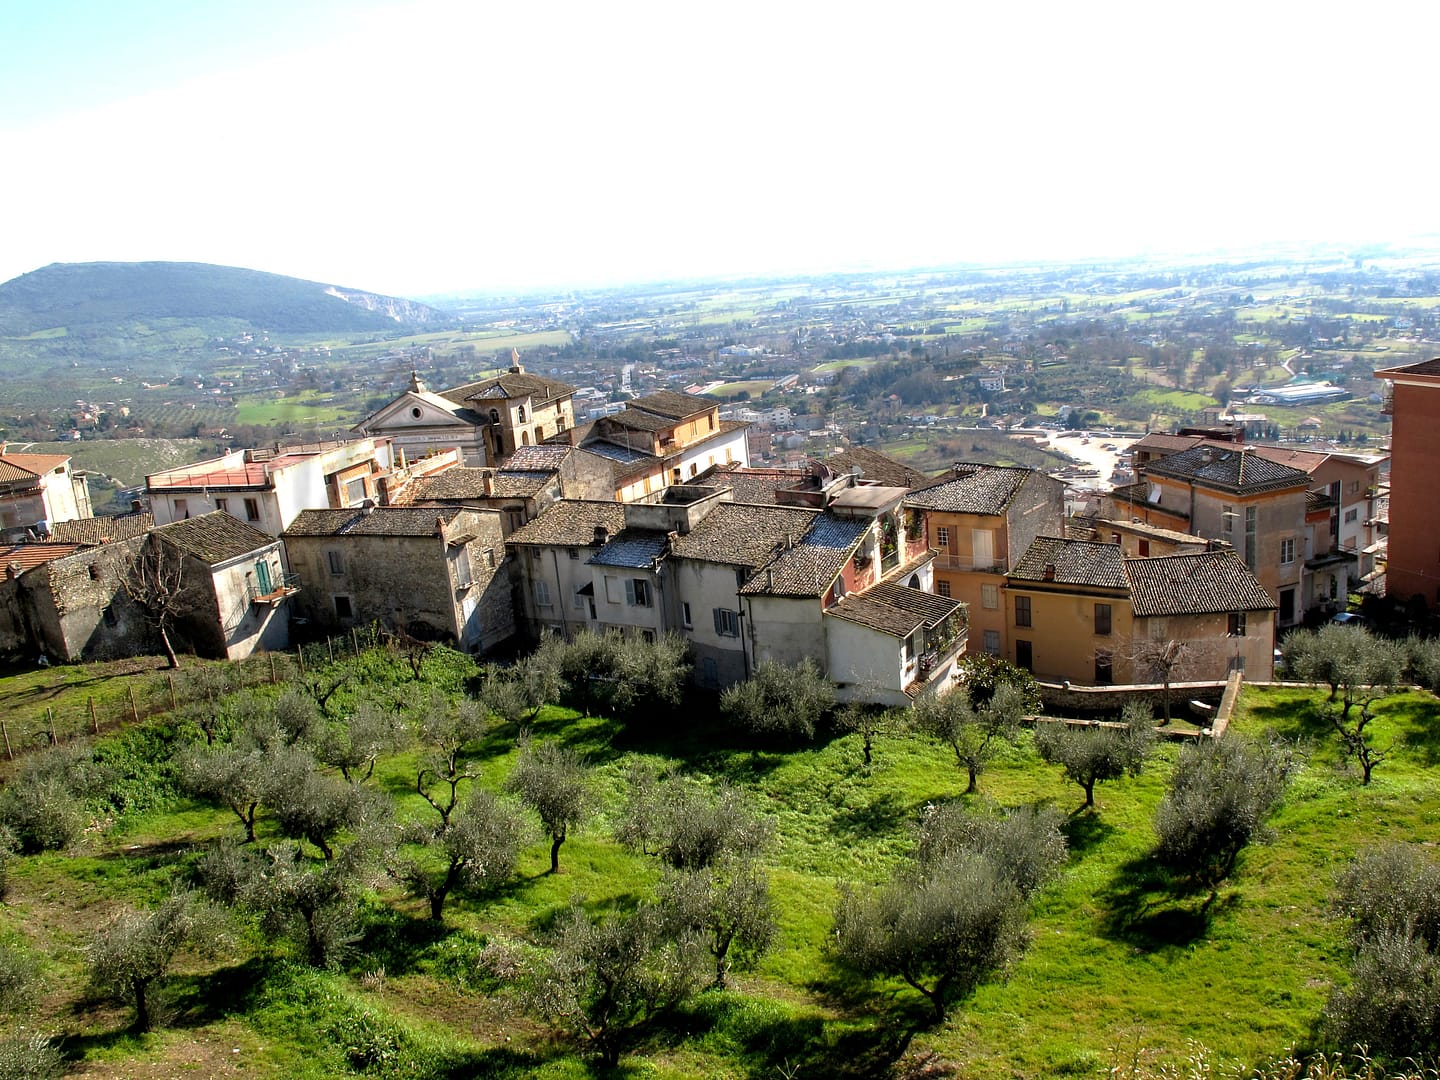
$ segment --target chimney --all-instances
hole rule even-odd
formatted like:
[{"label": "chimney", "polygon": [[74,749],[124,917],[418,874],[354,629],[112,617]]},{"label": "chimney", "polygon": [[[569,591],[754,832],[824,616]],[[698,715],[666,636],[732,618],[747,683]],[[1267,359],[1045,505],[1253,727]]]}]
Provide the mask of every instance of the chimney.
[{"label": "chimney", "polygon": [[7,580],[15,580],[20,576],[21,570],[21,565],[17,562],[12,562],[6,566],[5,576]]},{"label": "chimney", "polygon": [[1054,563],[1047,563],[1044,568],[1043,577],[1045,581],[1054,581],[1056,576],[1056,567]]},{"label": "chimney", "polygon": [[367,498],[362,501],[360,510],[363,516],[370,516],[374,512],[376,505],[373,499]]}]

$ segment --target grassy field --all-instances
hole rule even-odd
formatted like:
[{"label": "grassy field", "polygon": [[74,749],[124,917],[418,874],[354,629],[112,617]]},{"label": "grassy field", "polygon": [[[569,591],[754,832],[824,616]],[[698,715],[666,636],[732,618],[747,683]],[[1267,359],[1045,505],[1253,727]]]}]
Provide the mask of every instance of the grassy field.
[{"label": "grassy field", "polygon": [[101,439],[30,444],[27,452],[70,455],[72,459],[72,469],[99,472],[112,477],[123,486],[130,487],[142,484],[147,474],[191,463],[216,454],[214,440],[137,438],[133,439]]},{"label": "grassy field", "polygon": [[245,424],[354,423],[363,418],[363,414],[351,406],[336,404],[334,393],[308,390],[281,397],[249,397],[237,399],[236,414],[237,423]]},{"label": "grassy field", "polygon": [[774,380],[766,379],[728,382],[707,391],[707,395],[724,400],[731,400],[736,398],[742,393],[748,393],[750,400],[758,399],[774,385]]},{"label": "grassy field", "polygon": [[[584,753],[593,766],[602,809],[563,849],[561,875],[546,875],[547,845],[526,848],[516,880],[489,898],[452,901],[443,929],[423,919],[420,904],[382,882],[366,903],[365,936],[342,969],[318,973],[291,963],[283,948],[244,932],[218,961],[188,957],[169,983],[171,1023],[149,1036],[127,1034],[123,1012],[84,993],[83,942],[122,902],[154,904],[185,878],[199,852],[236,829],[233,817],[158,789],[145,807],[89,831],[69,852],[20,858],[11,865],[9,902],[0,910],[0,939],[23,939],[44,954],[49,991],[39,1015],[86,1077],[244,1074],[248,1076],[588,1076],[589,1068],[481,978],[473,962],[493,937],[529,938],[576,895],[592,906],[630,905],[659,881],[654,860],[621,849],[610,836],[631,763],[647,761],[726,780],[743,788],[776,823],[776,842],[767,860],[780,923],[777,947],[731,991],[707,994],[654,1032],[617,1075],[665,1077],[871,1077],[927,1054],[978,1080],[1097,1075],[1118,1048],[1145,1046],[1179,1060],[1193,1039],[1228,1057],[1253,1062],[1305,1043],[1331,986],[1344,978],[1344,949],[1327,905],[1335,875],[1355,853],[1377,843],[1433,838],[1440,823],[1440,708],[1430,694],[1410,693],[1386,701],[1378,738],[1402,737],[1404,748],[1362,789],[1312,715],[1313,691],[1296,688],[1248,688],[1233,728],[1243,735],[1277,734],[1308,749],[1308,761],[1273,820],[1273,842],[1250,849],[1209,910],[1195,897],[1173,893],[1149,863],[1153,816],[1176,752],[1165,746],[1144,776],[1099,788],[1097,812],[1080,812],[1081,793],[1035,757],[1027,736],[982,777],[980,799],[1004,806],[1050,804],[1067,813],[1070,865],[1036,904],[1030,949],[1005,981],[984,985],[941,1027],[927,1025],[916,994],[898,982],[862,985],[835,966],[828,951],[831,915],[841,882],[881,882],[907,851],[923,806],[960,797],[965,781],[946,751],[912,736],[881,738],[874,767],[864,770],[856,737],[833,738],[794,753],[749,752],[718,727],[703,700],[686,709],[684,724],[658,723],[639,733],[568,709],[546,708],[533,730]],[[35,707],[41,695],[123,693],[121,672],[83,672],[76,686],[53,671],[0,679],[0,708]],[[386,758],[371,783],[391,796],[402,821],[431,813],[414,792],[415,751]],[[515,729],[501,727],[469,751],[485,787],[498,788],[515,762]],[[275,827],[262,817],[262,844]]]}]

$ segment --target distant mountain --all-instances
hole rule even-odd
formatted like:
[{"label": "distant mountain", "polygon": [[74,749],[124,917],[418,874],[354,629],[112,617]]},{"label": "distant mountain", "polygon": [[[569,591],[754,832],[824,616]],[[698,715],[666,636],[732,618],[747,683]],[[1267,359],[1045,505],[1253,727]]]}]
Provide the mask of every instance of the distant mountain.
[{"label": "distant mountain", "polygon": [[215,319],[239,319],[258,329],[280,334],[328,333],[375,330],[448,322],[454,317],[418,302],[269,273],[200,263],[144,262],[124,263],[53,264],[0,284],[0,337],[21,337],[57,328],[118,327],[129,323],[168,320],[199,323]]}]

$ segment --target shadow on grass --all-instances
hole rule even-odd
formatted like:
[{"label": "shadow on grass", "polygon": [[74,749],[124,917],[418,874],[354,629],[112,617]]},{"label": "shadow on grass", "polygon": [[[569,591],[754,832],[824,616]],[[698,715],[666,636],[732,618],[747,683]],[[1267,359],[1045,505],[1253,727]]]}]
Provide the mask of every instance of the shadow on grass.
[{"label": "shadow on grass", "polygon": [[893,792],[884,792],[873,796],[865,805],[843,808],[831,818],[830,830],[838,839],[851,842],[870,840],[876,837],[889,837],[917,818],[916,807],[900,798]]},{"label": "shadow on grass", "polygon": [[1075,856],[1083,855],[1090,850],[1106,843],[1116,831],[1116,827],[1105,821],[1098,813],[1088,812],[1084,806],[1065,817],[1060,827],[1065,837],[1069,852]]},{"label": "shadow on grass", "polygon": [[1206,935],[1216,917],[1238,905],[1238,894],[1232,893],[1223,897],[1207,888],[1173,875],[1150,858],[1142,857],[1123,864],[1108,887],[1096,896],[1106,914],[1102,924],[1104,935],[1148,953],[1185,948]]},{"label": "shadow on grass", "polygon": [[913,1037],[931,1015],[929,1008],[910,1016],[907,1010],[866,1013],[842,1022],[810,1014],[798,1015],[726,995],[703,995],[691,1005],[669,1019],[654,1040],[679,1043],[694,1040],[713,1046],[720,1055],[742,1063],[748,1075],[851,1080],[889,1075],[895,1063],[905,1054]]}]

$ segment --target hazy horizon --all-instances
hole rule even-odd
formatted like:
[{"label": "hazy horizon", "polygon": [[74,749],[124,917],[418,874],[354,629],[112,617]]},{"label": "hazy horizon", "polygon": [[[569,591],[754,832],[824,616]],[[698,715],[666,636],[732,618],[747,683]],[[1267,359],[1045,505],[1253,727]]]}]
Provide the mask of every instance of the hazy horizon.
[{"label": "hazy horizon", "polygon": [[0,260],[0,281],[58,262],[192,261],[244,267],[401,296],[430,297],[704,279],[874,272],[947,266],[1194,256],[1278,245],[1377,246],[1440,234],[1440,209],[1426,191],[1429,152],[1413,111],[1430,94],[1424,45],[1439,18],[1432,12],[1220,5],[1184,12],[1146,4],[1036,4],[999,10],[897,6],[879,20],[866,11],[807,4],[706,8],[647,3],[602,10],[581,3],[498,10],[445,0],[222,4],[159,0],[60,0],[0,9],[13,61],[0,74],[0,143],[15,166],[0,176],[0,191],[14,211]]}]

